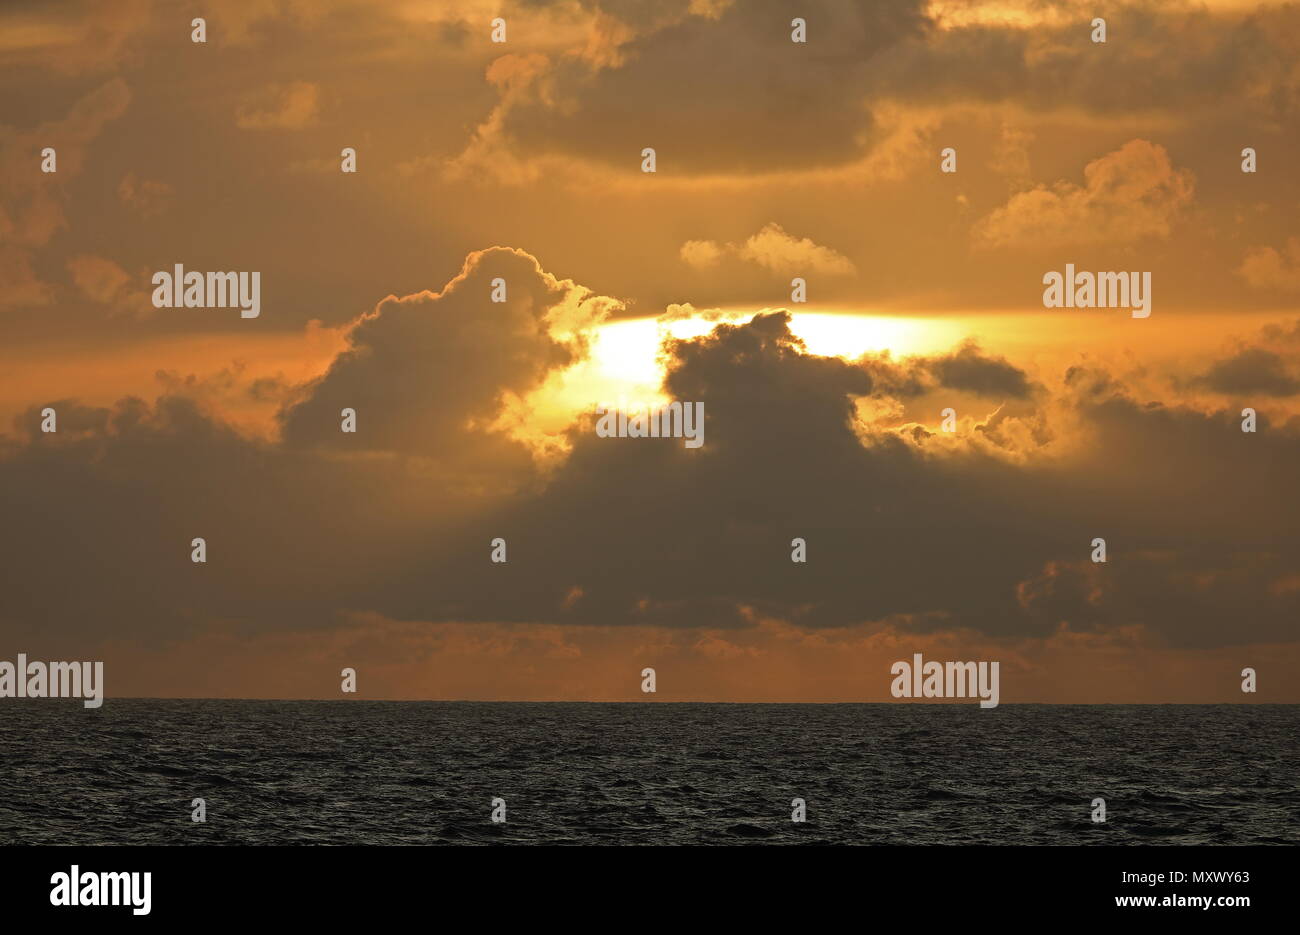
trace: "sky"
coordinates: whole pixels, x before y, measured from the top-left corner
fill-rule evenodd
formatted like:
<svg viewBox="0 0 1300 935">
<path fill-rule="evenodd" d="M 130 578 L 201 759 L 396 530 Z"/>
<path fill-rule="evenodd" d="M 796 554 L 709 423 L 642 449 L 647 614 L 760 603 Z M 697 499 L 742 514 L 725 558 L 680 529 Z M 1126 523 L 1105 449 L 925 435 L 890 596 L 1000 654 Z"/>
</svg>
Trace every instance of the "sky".
<svg viewBox="0 0 1300 935">
<path fill-rule="evenodd" d="M 1281 3 L 759 0 L 18 2 L 0 8 L 0 659 L 104 660 L 107 696 L 339 698 L 341 669 L 355 668 L 360 699 L 888 702 L 895 660 L 1000 660 L 1003 703 L 1300 702 L 1300 5 Z M 1150 310 L 1044 307 L 1044 276 L 1067 269 L 1150 274 Z M 174 269 L 260 273 L 260 310 L 155 306 L 153 276 Z M 702 401 L 705 443 L 600 436 L 596 408 Z M 657 693 L 641 692 L 643 668 L 656 669 Z M 1258 692 L 1240 690 L 1245 667 L 1258 671 Z"/>
</svg>

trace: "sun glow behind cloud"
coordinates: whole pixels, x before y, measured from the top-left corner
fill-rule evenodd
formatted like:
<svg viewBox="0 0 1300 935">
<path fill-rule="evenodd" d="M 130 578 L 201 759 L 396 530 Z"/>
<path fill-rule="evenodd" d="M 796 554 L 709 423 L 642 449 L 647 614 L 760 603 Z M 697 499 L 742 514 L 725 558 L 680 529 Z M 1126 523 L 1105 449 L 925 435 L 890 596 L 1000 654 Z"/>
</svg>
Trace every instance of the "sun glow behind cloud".
<svg viewBox="0 0 1300 935">
<path fill-rule="evenodd" d="M 868 353 L 889 352 L 895 356 L 935 353 L 950 347 L 962 338 L 963 328 L 946 319 L 819 312 L 792 312 L 791 331 L 804 342 L 808 353 L 820 356 L 836 356 L 851 360 Z M 707 334 L 720 324 L 740 324 L 750 321 L 757 312 L 715 311 L 669 320 L 649 318 L 615 322 L 602 326 L 592 346 L 591 373 L 609 384 L 609 388 L 626 394 L 634 390 L 644 393 L 657 391 L 664 374 L 660 348 L 665 338 L 692 339 Z"/>
<path fill-rule="evenodd" d="M 598 406 L 628 410 L 662 406 L 671 401 L 662 388 L 665 374 L 664 341 L 672 339 L 693 339 L 706 335 L 720 325 L 749 322 L 758 312 L 717 310 L 696 313 L 673 308 L 668 316 L 617 321 L 602 325 L 591 335 L 588 355 L 568 369 L 554 373 L 544 385 L 523 399 L 508 393 L 503 400 L 503 411 L 492 427 L 528 445 L 541 460 L 561 459 L 570 446 L 565 434 L 584 413 L 593 413 Z M 805 343 L 808 353 L 854 359 L 865 353 L 887 350 L 898 355 L 921 353 L 949 345 L 956 333 L 952 325 L 935 320 L 821 313 L 794 313 L 791 328 Z"/>
<path fill-rule="evenodd" d="M 611 322 L 599 327 L 592 338 L 588 357 L 558 374 L 525 400 L 509 399 L 498 427 L 542 450 L 556 451 L 563 433 L 583 412 L 592 412 L 598 406 L 633 409 L 663 405 L 671 401 L 662 389 L 665 373 L 664 340 L 693 339 L 708 334 L 721 324 L 743 324 L 759 313 L 748 311 L 711 310 L 677 317 L 644 318 Z M 856 359 L 864 354 L 886 352 L 896 357 L 942 352 L 959 342 L 965 331 L 956 321 L 934 318 L 866 315 L 825 312 L 792 312 L 791 328 L 810 354 Z"/>
</svg>

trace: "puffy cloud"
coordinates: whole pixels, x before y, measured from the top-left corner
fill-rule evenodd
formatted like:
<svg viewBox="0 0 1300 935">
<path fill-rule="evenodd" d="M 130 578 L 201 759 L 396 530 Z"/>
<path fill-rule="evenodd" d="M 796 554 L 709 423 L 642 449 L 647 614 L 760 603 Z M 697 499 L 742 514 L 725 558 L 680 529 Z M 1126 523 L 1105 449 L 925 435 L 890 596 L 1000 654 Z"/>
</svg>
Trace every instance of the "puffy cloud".
<svg viewBox="0 0 1300 935">
<path fill-rule="evenodd" d="M 1082 187 L 1066 181 L 1018 193 L 978 224 L 973 232 L 978 244 L 991 247 L 1054 247 L 1067 245 L 1129 243 L 1152 237 L 1168 237 L 1174 219 L 1191 201 L 1195 183 L 1189 170 L 1175 170 L 1164 147 L 1135 138 L 1118 149 L 1087 164 Z"/>
<path fill-rule="evenodd" d="M 770 223 L 746 240 L 744 244 L 733 249 L 740 258 L 781 274 L 801 272 L 847 275 L 856 272 L 854 264 L 841 254 L 830 248 L 818 245 L 808 238 L 796 238 L 788 234 L 777 223 Z"/>
<path fill-rule="evenodd" d="M 1250 248 L 1237 271 L 1252 288 L 1293 292 L 1300 291 L 1300 238 L 1290 237 L 1282 251 L 1269 246 Z"/>
<path fill-rule="evenodd" d="M 727 247 L 710 240 L 692 240 L 683 244 L 680 250 L 681 259 L 690 266 L 697 269 L 707 269 L 717 265 L 721 262 Z"/>
<path fill-rule="evenodd" d="M 754 264 L 781 275 L 804 274 L 852 275 L 857 269 L 850 260 L 833 249 L 816 244 L 809 238 L 796 238 L 788 233 L 777 223 L 771 222 L 742 243 L 721 244 L 707 240 L 688 241 L 681 247 L 680 256 L 689 265 L 697 269 L 705 269 L 718 265 L 724 256 L 732 256 L 740 260 Z"/>
<path fill-rule="evenodd" d="M 586 357 L 591 328 L 619 307 L 616 300 L 598 296 L 568 280 L 560 280 L 541 269 L 536 259 L 523 251 L 498 247 L 469 254 L 460 273 L 438 293 L 426 291 L 399 298 L 392 295 L 355 322 L 347 334 L 348 346 L 319 381 L 303 390 L 303 398 L 282 412 L 284 438 L 289 444 L 349 450 L 403 452 L 455 462 L 471 456 L 502 469 L 517 465 L 524 452 L 518 444 L 491 431 L 509 397 L 522 398 L 543 385 L 550 375 Z M 359 429 L 354 435 L 340 432 L 340 412 L 344 407 L 357 410 Z M 491 301 L 498 278 L 504 282 L 505 302 Z"/>
</svg>

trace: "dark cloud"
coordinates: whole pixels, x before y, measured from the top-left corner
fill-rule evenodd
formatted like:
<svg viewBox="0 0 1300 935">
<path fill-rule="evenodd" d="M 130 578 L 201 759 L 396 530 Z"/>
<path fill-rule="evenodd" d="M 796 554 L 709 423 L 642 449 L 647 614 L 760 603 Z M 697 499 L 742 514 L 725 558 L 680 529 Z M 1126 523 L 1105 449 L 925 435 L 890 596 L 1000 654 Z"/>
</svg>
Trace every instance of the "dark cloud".
<svg viewBox="0 0 1300 935">
<path fill-rule="evenodd" d="M 657 148 L 661 172 L 738 174 L 838 165 L 859 160 L 889 135 L 879 122 L 879 107 L 892 101 L 922 106 L 1007 103 L 1040 112 L 1064 109 L 1101 115 L 1197 108 L 1239 111 L 1244 106 L 1269 123 L 1286 120 L 1297 112 L 1300 90 L 1290 70 L 1297 53 L 1295 9 L 1273 9 L 1250 15 L 1229 11 L 1190 10 L 1175 4 L 1126 4 L 1105 10 L 1074 3 L 1065 12 L 1025 3 L 1025 13 L 1040 20 L 1025 28 L 977 20 L 941 29 L 922 0 L 899 0 L 866 4 L 844 0 L 811 0 L 796 9 L 778 0 L 729 4 L 716 16 L 683 15 L 682 7 L 634 17 L 620 4 L 593 4 L 628 30 L 594 51 L 554 58 L 526 82 L 509 84 L 491 129 L 495 143 L 526 157 L 561 151 L 634 171 L 643 145 Z M 1091 18 L 1108 16 L 1109 43 L 1090 42 Z M 808 43 L 791 43 L 790 20 L 796 13 L 808 22 Z"/>
<path fill-rule="evenodd" d="M 1259 11 L 1192 9 L 1173 3 L 1143 2 L 1099 6 L 1087 3 L 1060 5 L 1024 3 L 1021 9 L 1039 21 L 1026 28 L 981 22 L 927 33 L 926 42 L 901 45 L 874 75 L 873 87 L 880 93 L 897 94 L 916 101 L 1015 101 L 1037 110 L 1054 110 L 1066 105 L 1099 114 L 1180 108 L 1194 102 L 1203 107 L 1250 106 L 1277 118 L 1294 111 L 1296 86 L 1290 70 L 1297 48 L 1293 31 L 1297 11 L 1285 7 Z M 1091 42 L 1091 19 L 1097 15 L 1107 19 L 1107 43 Z"/>
<path fill-rule="evenodd" d="M 1292 396 L 1300 392 L 1300 381 L 1291 376 L 1282 357 L 1271 351 L 1261 348 L 1246 348 L 1231 357 L 1214 363 L 1205 373 L 1193 379 L 1191 384 L 1220 393 L 1240 396 L 1253 394 L 1276 397 Z"/>
<path fill-rule="evenodd" d="M 472 493 L 447 488 L 436 474 L 388 460 L 374 460 L 358 468 L 346 461 L 247 440 L 184 397 L 164 396 L 154 404 L 126 398 L 107 411 L 60 405 L 60 432 L 0 444 L 0 507 L 8 518 L 0 535 L 0 590 L 7 596 L 0 612 L 0 631 L 9 643 L 24 636 L 90 636 L 163 642 L 181 639 L 214 622 L 235 631 L 330 626 L 345 610 L 380 601 L 369 589 L 376 571 L 410 554 L 411 533 L 452 523 L 477 500 Z M 189 545 L 196 536 L 207 541 L 208 563 L 192 564 Z"/>
<path fill-rule="evenodd" d="M 102 407 L 86 406 L 74 399 L 61 399 L 38 405 L 34 405 L 14 419 L 14 427 L 19 435 L 33 442 L 42 435 L 41 425 L 45 420 L 43 413 L 46 408 L 54 409 L 56 431 L 71 434 L 90 432 L 102 432 L 107 426 L 110 410 Z"/>
<path fill-rule="evenodd" d="M 796 12 L 807 19 L 813 40 L 805 44 L 790 42 L 792 11 L 788 4 L 767 1 L 730 5 L 718 18 L 691 16 L 658 22 L 595 54 L 554 59 L 526 93 L 515 89 L 502 106 L 496 141 L 529 156 L 566 151 L 636 171 L 644 145 L 657 148 L 660 172 L 687 173 L 712 172 L 741 173 L 852 162 L 864 153 L 862 141 L 875 133 L 870 110 L 865 105 L 865 75 L 875 54 L 906 37 L 921 35 L 925 25 L 921 0 L 892 0 L 883 3 L 813 2 Z"/>
<path fill-rule="evenodd" d="M 953 390 L 992 399 L 1029 400 L 1035 389 L 1027 373 L 1003 358 L 987 355 L 976 340 L 967 339 L 950 353 L 930 356 L 920 355 L 896 359 L 889 352 L 865 355 L 858 365 L 870 375 L 874 383 L 874 394 L 904 400 L 912 399 L 941 390 Z"/>
<path fill-rule="evenodd" d="M 1295 632 L 1290 620 L 1300 609 L 1300 588 L 1296 588 L 1294 552 L 1251 550 L 1231 554 L 1195 546 L 1178 550 L 1125 552 L 1121 560 L 1096 565 L 1089 561 L 1048 563 L 1040 574 L 1024 581 L 1017 591 L 1027 615 L 1047 629 L 1064 624 L 1077 631 L 1091 631 L 1128 625 L 1145 625 L 1170 644 L 1198 646 L 1227 642 L 1220 633 L 1227 621 L 1249 627 L 1254 638 L 1263 641 L 1287 641 Z M 1161 624 L 1153 628 L 1150 622 L 1157 614 Z"/>
<path fill-rule="evenodd" d="M 703 399 L 709 420 L 705 448 L 692 453 L 672 442 L 602 439 L 579 433 L 572 458 L 543 494 L 512 506 L 480 528 L 479 539 L 498 534 L 524 545 L 520 565 L 491 572 L 508 585 L 488 599 L 487 615 L 580 622 L 672 621 L 678 624 L 740 625 L 738 608 L 749 607 L 808 626 L 841 625 L 896 616 L 922 629 L 962 626 L 997 634 L 1046 632 L 1041 606 L 1025 607 L 1020 591 L 1055 563 L 1085 562 L 1094 536 L 1111 542 L 1111 561 L 1098 570 L 1107 602 L 1058 599 L 1052 627 L 1064 621 L 1080 628 L 1142 624 L 1175 643 L 1203 644 L 1232 639 L 1209 614 L 1165 614 L 1156 596 L 1169 593 L 1203 565 L 1238 569 L 1214 585 L 1222 607 L 1235 595 L 1257 612 L 1249 625 L 1253 636 L 1281 634 L 1295 601 L 1268 588 L 1297 558 L 1294 507 L 1260 524 L 1255 507 L 1258 489 L 1286 490 L 1280 466 L 1300 463 L 1295 433 L 1256 436 L 1224 457 L 1227 444 L 1242 436 L 1235 420 L 1134 403 L 1109 382 L 1095 378 L 1073 405 L 1098 441 L 1065 465 L 1046 459 L 1016 464 L 973 445 L 946 449 L 930 434 L 912 443 L 890 432 L 861 438 L 853 425 L 851 399 L 874 389 L 867 375 L 842 361 L 806 356 L 788 332 L 785 315 L 771 315 L 677 346 L 666 386 L 677 399 Z M 458 565 L 456 614 L 470 611 L 490 578 L 477 555 Z M 1168 553 L 1171 572 L 1148 578 L 1130 567 L 1149 552 Z M 789 563 L 790 538 L 806 537 L 812 558 L 807 566 Z M 1192 487 L 1216 490 L 1214 509 L 1188 510 Z M 564 551 L 547 549 L 548 532 L 563 525 Z M 1166 474 L 1193 457 L 1199 460 L 1176 484 Z M 584 597 L 560 611 L 562 596 L 575 587 Z M 522 592 L 536 601 L 530 608 L 517 602 Z"/>
<path fill-rule="evenodd" d="M 1017 399 L 1027 399 L 1031 393 L 1031 386 L 1026 374 L 1003 358 L 986 357 L 975 342 L 966 342 L 953 353 L 928 360 L 925 364 L 942 386 L 988 397 L 1002 396 Z"/>
</svg>

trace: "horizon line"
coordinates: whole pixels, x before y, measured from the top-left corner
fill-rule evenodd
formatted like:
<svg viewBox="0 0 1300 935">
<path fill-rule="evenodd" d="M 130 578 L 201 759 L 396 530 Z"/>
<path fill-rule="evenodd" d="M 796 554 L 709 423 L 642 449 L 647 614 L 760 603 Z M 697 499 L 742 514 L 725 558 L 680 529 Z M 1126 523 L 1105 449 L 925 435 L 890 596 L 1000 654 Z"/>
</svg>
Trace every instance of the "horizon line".
<svg viewBox="0 0 1300 935">
<path fill-rule="evenodd" d="M 208 701 L 380 703 L 475 704 L 599 704 L 644 705 L 813 705 L 821 706 L 850 705 L 901 707 L 919 706 L 936 708 L 951 707 L 980 707 L 969 699 L 938 701 L 765 701 L 676 700 L 672 701 L 548 699 L 464 699 L 384 698 L 317 698 L 232 697 L 118 696 L 114 701 Z M 1001 702 L 995 707 L 1058 706 L 1133 706 L 1154 707 L 1177 706 L 1300 706 L 1300 701 L 1232 701 L 1108 702 Z M 7 701 L 80 700 L 76 698 L 61 699 L 39 698 L 12 698 Z"/>
</svg>

